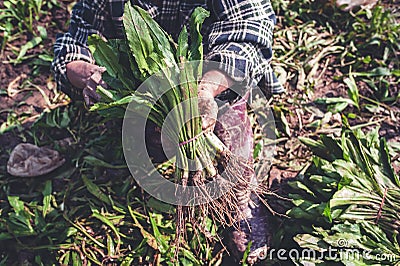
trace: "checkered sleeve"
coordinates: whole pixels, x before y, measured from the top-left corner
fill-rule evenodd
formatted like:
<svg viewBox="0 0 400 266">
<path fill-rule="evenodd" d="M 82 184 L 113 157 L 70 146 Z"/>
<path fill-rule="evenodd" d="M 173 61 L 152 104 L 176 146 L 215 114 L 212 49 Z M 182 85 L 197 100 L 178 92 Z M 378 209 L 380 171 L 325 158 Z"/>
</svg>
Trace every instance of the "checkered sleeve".
<svg viewBox="0 0 400 266">
<path fill-rule="evenodd" d="M 220 68 L 236 81 L 252 83 L 251 85 L 259 84 L 270 92 L 275 93 L 283 92 L 283 88 L 279 83 L 273 72 L 270 63 L 272 55 L 273 30 L 275 23 L 275 15 L 269 0 L 213 0 L 211 9 L 216 21 L 210 25 L 207 37 L 208 53 L 205 59 L 220 62 Z"/>
<path fill-rule="evenodd" d="M 105 20 L 107 19 L 106 4 L 106 0 L 85 0 L 77 3 L 74 7 L 71 16 L 69 31 L 63 34 L 58 34 L 56 40 L 54 47 L 54 57 L 51 68 L 55 78 L 58 88 L 67 94 L 72 98 L 76 98 L 77 96 L 81 95 L 81 91 L 73 87 L 68 80 L 66 73 L 66 64 L 72 61 L 81 60 L 91 63 L 95 62 L 87 46 L 87 39 L 89 35 L 103 32 L 103 25 Z"/>
</svg>

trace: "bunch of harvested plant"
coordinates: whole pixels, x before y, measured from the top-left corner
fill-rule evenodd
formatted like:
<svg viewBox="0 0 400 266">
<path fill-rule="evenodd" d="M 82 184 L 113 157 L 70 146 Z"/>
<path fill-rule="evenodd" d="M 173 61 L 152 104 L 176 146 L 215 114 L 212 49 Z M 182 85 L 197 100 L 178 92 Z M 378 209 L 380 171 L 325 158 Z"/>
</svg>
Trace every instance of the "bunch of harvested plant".
<svg viewBox="0 0 400 266">
<path fill-rule="evenodd" d="M 311 148 L 315 156 L 312 163 L 303 176 L 299 176 L 296 181 L 290 182 L 291 188 L 289 197 L 293 199 L 294 206 L 288 211 L 288 215 L 294 219 L 297 226 L 294 239 L 300 247 L 307 250 L 307 256 L 300 258 L 298 262 L 315 264 L 333 262 L 348 265 L 370 265 L 374 264 L 397 265 L 400 261 L 400 252 L 398 235 L 400 222 L 400 181 L 391 166 L 389 151 L 385 139 L 379 139 L 378 128 L 365 135 L 361 130 L 352 131 L 348 128 L 343 131 L 341 139 L 335 139 L 323 135 L 319 141 L 304 138 L 300 140 Z M 316 255 L 310 257 L 310 252 Z"/>
<path fill-rule="evenodd" d="M 97 87 L 102 98 L 90 109 L 110 118 L 120 118 L 124 116 L 126 109 L 155 123 L 160 128 L 164 126 L 168 137 L 177 141 L 175 164 L 174 182 L 184 187 L 196 186 L 197 190 L 194 194 L 183 194 L 177 196 L 185 199 L 193 198 L 192 207 L 177 206 L 177 241 L 181 237 L 186 221 L 192 220 L 194 215 L 204 217 L 210 215 L 213 220 L 224 226 L 235 226 L 239 220 L 243 220 L 241 206 L 242 199 L 235 196 L 239 190 L 244 195 L 261 192 L 262 187 L 250 185 L 250 175 L 254 172 L 247 160 L 232 154 L 213 132 L 203 132 L 197 102 L 197 87 L 199 78 L 202 74 L 202 62 L 203 53 L 202 46 L 201 25 L 209 13 L 202 8 L 195 9 L 190 20 L 190 43 L 186 27 L 181 30 L 177 45 L 146 12 L 128 2 L 125 7 L 123 22 L 127 40 L 112 40 L 104 41 L 100 36 L 91 36 L 88 41 L 92 53 L 97 63 L 107 69 L 105 80 L 111 88 Z M 146 91 L 138 90 L 138 85 L 146 81 Z M 215 191 L 224 191 L 213 201 Z M 214 186 L 206 187 L 212 181 Z M 174 77 L 180 77 L 177 82 Z"/>
</svg>

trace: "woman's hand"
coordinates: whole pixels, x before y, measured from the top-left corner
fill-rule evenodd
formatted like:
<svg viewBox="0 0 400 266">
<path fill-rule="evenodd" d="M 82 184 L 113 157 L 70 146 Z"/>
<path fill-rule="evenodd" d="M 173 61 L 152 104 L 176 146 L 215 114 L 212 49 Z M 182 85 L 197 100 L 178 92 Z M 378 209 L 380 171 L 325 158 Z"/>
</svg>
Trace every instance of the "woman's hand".
<svg viewBox="0 0 400 266">
<path fill-rule="evenodd" d="M 98 85 L 105 87 L 108 85 L 102 80 L 101 74 L 107 70 L 103 67 L 100 67 L 96 65 L 80 60 L 76 61 L 72 61 L 66 65 L 67 73 L 67 77 L 71 84 L 75 87 L 79 89 L 83 89 L 82 93 L 84 99 L 87 106 L 89 106 L 100 99 L 100 95 L 96 93 L 96 89 Z"/>
<path fill-rule="evenodd" d="M 217 118 L 218 112 L 218 108 L 217 104 L 213 98 L 233 85 L 233 80 L 221 71 L 215 70 L 211 70 L 204 74 L 198 88 L 198 100 L 199 110 L 202 120 L 202 126 L 203 130 L 208 130 L 213 131 Z"/>
</svg>

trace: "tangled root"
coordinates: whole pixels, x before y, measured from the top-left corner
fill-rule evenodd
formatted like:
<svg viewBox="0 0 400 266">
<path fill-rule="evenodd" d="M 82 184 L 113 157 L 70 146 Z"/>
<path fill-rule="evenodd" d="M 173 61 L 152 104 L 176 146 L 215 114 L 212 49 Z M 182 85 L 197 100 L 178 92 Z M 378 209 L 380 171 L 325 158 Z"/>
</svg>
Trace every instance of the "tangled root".
<svg viewBox="0 0 400 266">
<path fill-rule="evenodd" d="M 195 195 L 200 198 L 209 199 L 207 203 L 191 206 L 177 206 L 176 239 L 176 257 L 178 254 L 179 246 L 185 238 L 186 226 L 187 222 L 192 223 L 196 235 L 203 234 L 208 241 L 218 241 L 225 247 L 220 238 L 207 231 L 204 218 L 203 224 L 199 218 L 208 217 L 215 223 L 225 228 L 233 228 L 235 232 L 242 232 L 238 233 L 238 238 L 232 240 L 232 244 L 238 246 L 247 245 L 249 232 L 243 232 L 245 228 L 252 228 L 247 223 L 252 211 L 249 206 L 256 205 L 260 202 L 268 207 L 266 201 L 262 199 L 262 196 L 268 193 L 267 186 L 258 184 L 254 179 L 254 172 L 252 162 L 233 155 L 229 151 L 218 154 L 218 165 L 214 165 L 217 174 L 211 177 L 207 175 L 207 171 L 201 170 L 191 173 L 188 182 L 183 181 L 188 185 L 197 187 L 200 195 Z M 249 260 L 253 260 L 256 253 L 261 252 L 265 252 L 265 245 L 255 245 L 254 251 L 250 252 Z M 242 252 L 244 248 L 237 248 Z M 252 241 L 257 241 L 257 239 L 252 239 Z"/>
</svg>

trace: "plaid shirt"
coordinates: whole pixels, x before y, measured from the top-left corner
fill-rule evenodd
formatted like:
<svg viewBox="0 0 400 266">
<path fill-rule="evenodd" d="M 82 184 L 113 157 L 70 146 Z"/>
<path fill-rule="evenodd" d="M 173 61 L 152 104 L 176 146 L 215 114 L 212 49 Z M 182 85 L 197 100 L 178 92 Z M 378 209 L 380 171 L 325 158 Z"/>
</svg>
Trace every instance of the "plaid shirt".
<svg viewBox="0 0 400 266">
<path fill-rule="evenodd" d="M 269 93 L 279 93 L 284 90 L 276 78 L 270 65 L 272 55 L 273 29 L 275 22 L 275 16 L 269 0 L 142 0 L 130 0 L 135 4 L 143 8 L 170 34 L 176 39 L 183 25 L 187 24 L 190 16 L 195 7 L 200 6 L 211 11 L 211 15 L 205 22 L 202 28 L 205 45 L 205 59 L 220 62 L 221 70 L 225 71 L 230 77 L 237 81 L 251 80 Z M 66 64 L 75 60 L 80 60 L 95 63 L 86 43 L 89 35 L 94 34 L 100 34 L 107 38 L 124 38 L 122 18 L 125 0 L 82 0 L 75 5 L 72 12 L 69 31 L 64 34 L 58 34 L 54 47 L 55 56 L 52 65 L 52 70 L 59 88 L 73 98 L 82 93 L 72 86 L 66 77 Z M 231 70 L 236 69 L 240 71 Z"/>
</svg>

